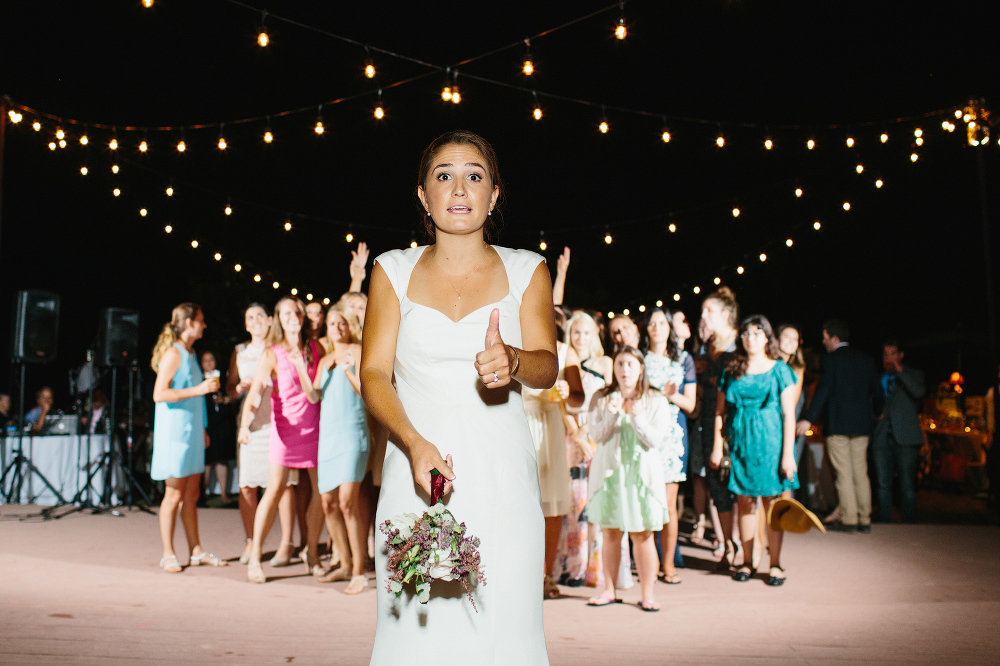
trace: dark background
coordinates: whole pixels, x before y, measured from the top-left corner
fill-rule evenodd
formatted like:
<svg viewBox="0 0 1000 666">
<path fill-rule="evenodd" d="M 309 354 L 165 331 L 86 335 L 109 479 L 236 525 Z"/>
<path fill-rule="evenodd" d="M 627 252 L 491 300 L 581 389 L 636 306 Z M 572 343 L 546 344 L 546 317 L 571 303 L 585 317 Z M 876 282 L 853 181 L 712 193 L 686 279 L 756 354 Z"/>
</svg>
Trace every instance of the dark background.
<svg viewBox="0 0 1000 666">
<path fill-rule="evenodd" d="M 703 295 L 716 275 L 736 291 L 743 311 L 803 323 L 809 344 L 817 345 L 822 321 L 834 315 L 850 321 L 856 344 L 875 354 L 886 335 L 900 338 L 910 361 L 937 383 L 958 369 L 967 377 L 967 392 L 982 392 L 995 373 L 988 360 L 986 277 L 976 149 L 966 146 L 963 127 L 945 133 L 939 117 L 893 122 L 962 105 L 971 97 L 997 100 L 994 9 L 920 8 L 909 3 L 675 2 L 636 0 L 625 4 L 628 39 L 613 39 L 617 8 L 531 42 L 536 75 L 521 75 L 522 46 L 459 67 L 462 104 L 441 102 L 442 72 L 383 92 L 386 119 L 372 119 L 376 88 L 430 71 L 419 65 L 373 52 L 378 75 L 373 83 L 363 76 L 365 49 L 270 18 L 267 50 L 254 43 L 260 15 L 223 0 L 157 0 L 151 10 L 132 0 L 100 3 L 25 3 L 0 11 L 0 91 L 17 103 L 64 118 L 118 126 L 169 127 L 226 121 L 227 151 L 215 149 L 219 128 L 185 130 L 186 154 L 174 150 L 181 131 L 117 131 L 120 151 L 107 150 L 110 131 L 88 127 L 89 147 L 78 145 L 81 126 L 44 119 L 41 133 L 30 130 L 35 114 L 7 130 L 0 265 L 0 302 L 9 303 L 18 289 L 47 288 L 63 298 L 57 362 L 29 368 L 28 390 L 50 383 L 65 406 L 67 370 L 82 363 L 103 306 L 140 310 L 143 361 L 174 304 L 190 299 L 203 305 L 209 327 L 201 344 L 225 358 L 243 336 L 242 308 L 253 299 L 270 303 L 291 287 L 335 300 L 348 284 L 348 230 L 378 253 L 409 244 L 419 224 L 413 194 L 419 152 L 440 132 L 470 128 L 494 142 L 508 188 L 501 244 L 536 249 L 543 229 L 551 268 L 564 244 L 573 251 L 565 302 L 615 312 L 681 293 L 680 305 L 695 322 Z M 604 7 L 604 0 L 571 2 L 437 3 L 279 3 L 268 11 L 441 66 L 462 61 Z M 610 133 L 597 133 L 601 109 L 546 97 L 542 92 L 667 115 L 673 141 L 660 142 L 663 119 L 607 109 Z M 997 131 L 983 151 L 988 212 L 996 220 L 1000 150 Z M 301 113 L 271 118 L 274 144 L 263 144 L 264 120 L 239 125 L 230 121 L 302 107 Z M 533 121 L 531 93 L 474 80 L 469 74 L 539 91 L 545 118 Z M 323 107 L 325 136 L 312 132 L 319 103 L 368 91 L 359 99 Z M 69 133 L 67 149 L 47 149 L 57 124 Z M 925 130 L 917 164 L 909 160 L 915 127 Z M 0 388 L 15 387 L 9 365 L 0 368 Z M 720 130 L 728 140 L 723 150 L 713 144 Z M 776 142 L 771 152 L 761 146 L 766 135 Z M 291 212 L 293 232 L 281 228 Z M 222 214 L 231 197 L 234 215 Z M 145 137 L 149 153 L 135 149 Z"/>
</svg>

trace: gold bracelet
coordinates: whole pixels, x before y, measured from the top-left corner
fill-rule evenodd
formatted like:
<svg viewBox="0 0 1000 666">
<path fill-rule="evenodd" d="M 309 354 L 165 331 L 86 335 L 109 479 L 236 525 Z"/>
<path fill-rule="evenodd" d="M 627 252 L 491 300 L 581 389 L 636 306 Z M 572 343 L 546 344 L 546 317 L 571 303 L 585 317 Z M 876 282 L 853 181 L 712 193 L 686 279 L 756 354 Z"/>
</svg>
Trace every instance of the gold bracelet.
<svg viewBox="0 0 1000 666">
<path fill-rule="evenodd" d="M 514 377 L 516 373 L 519 368 L 519 354 L 517 348 L 510 345 L 507 346 L 514 351 L 515 357 L 515 361 L 513 366 L 510 372 L 510 377 Z"/>
</svg>

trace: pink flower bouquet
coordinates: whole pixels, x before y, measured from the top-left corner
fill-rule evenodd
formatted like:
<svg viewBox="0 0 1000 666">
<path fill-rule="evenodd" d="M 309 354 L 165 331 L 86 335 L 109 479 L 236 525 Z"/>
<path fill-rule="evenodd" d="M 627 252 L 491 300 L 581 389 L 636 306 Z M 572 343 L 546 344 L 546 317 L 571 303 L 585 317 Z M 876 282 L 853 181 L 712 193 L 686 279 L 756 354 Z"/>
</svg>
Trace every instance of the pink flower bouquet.
<svg viewBox="0 0 1000 666">
<path fill-rule="evenodd" d="M 486 585 L 486 577 L 480 561 L 479 538 L 468 534 L 465 523 L 459 523 L 440 500 L 444 482 L 444 476 L 434 475 L 432 479 L 434 504 L 421 516 L 413 513 L 402 514 L 382 523 L 379 530 L 387 536 L 388 563 L 387 590 L 401 596 L 404 584 L 415 583 L 418 601 L 426 604 L 429 600 L 431 581 L 435 579 L 449 581 L 459 579 L 475 610 L 475 603 L 472 597 L 472 587 L 476 581 Z"/>
</svg>

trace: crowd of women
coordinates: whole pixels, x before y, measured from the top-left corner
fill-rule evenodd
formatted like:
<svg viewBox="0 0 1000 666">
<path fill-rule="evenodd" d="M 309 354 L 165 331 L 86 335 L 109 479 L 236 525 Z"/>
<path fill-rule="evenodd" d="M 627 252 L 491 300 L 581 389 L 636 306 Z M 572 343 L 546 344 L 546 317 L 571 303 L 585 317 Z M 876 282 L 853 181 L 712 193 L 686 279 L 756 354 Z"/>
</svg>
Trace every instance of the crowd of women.
<svg viewBox="0 0 1000 666">
<path fill-rule="evenodd" d="M 780 586 L 786 578 L 781 562 L 781 535 L 762 519 L 773 501 L 798 487 L 796 464 L 803 442 L 795 440 L 794 423 L 802 407 L 803 361 L 798 327 L 785 324 L 775 329 L 764 315 L 740 318 L 735 295 L 725 286 L 704 298 L 695 332 L 683 312 L 651 308 L 641 321 L 560 305 L 570 259 L 568 247 L 557 263 L 553 294 L 561 340 L 558 344 L 559 378 L 551 390 L 521 388 L 526 417 L 535 443 L 545 527 L 545 599 L 560 596 L 558 584 L 596 587 L 590 606 L 619 602 L 617 590 L 632 586 L 631 564 L 638 574 L 643 610 L 658 611 L 654 581 L 680 584 L 679 518 L 685 497 L 691 498 L 695 521 L 689 542 L 708 548 L 737 582 L 751 580 L 765 551 L 770 556 L 766 584 Z M 157 373 L 152 476 L 166 484 L 160 519 L 165 572 L 182 571 L 172 543 L 178 510 L 188 539 L 191 564 L 226 565 L 226 561 L 201 549 L 195 508 L 208 450 L 226 498 L 224 439 L 227 426 L 237 431 L 239 503 L 247 540 L 242 557 L 250 582 L 264 583 L 263 544 L 277 515 L 281 521 L 281 542 L 269 565 L 286 566 L 298 557 L 321 582 L 349 580 L 348 594 L 366 589 L 374 509 L 385 446 L 385 430 L 366 413 L 358 377 L 366 299 L 359 291 L 368 252 L 362 245 L 351 263 L 352 288 L 329 310 L 287 295 L 271 311 L 256 302 L 244 311 L 249 340 L 233 350 L 224 389 L 214 374 L 216 358 L 206 351 L 196 363 L 192 348 L 205 329 L 204 313 L 192 303 L 177 305 L 154 350 L 152 364 Z M 325 523 L 337 565 L 328 570 L 320 563 L 319 540 Z M 219 415 L 229 403 L 238 405 L 236 423 Z M 296 547 L 293 537 L 296 520 L 305 546 Z"/>
</svg>

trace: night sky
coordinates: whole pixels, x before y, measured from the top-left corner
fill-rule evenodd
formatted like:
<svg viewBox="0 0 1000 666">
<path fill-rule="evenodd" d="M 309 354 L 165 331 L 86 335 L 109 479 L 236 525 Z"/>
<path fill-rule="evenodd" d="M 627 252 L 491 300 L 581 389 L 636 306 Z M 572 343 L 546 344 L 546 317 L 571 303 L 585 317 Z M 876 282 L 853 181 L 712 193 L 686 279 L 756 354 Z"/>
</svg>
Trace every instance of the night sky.
<svg viewBox="0 0 1000 666">
<path fill-rule="evenodd" d="M 458 67 L 462 104 L 441 101 L 445 73 L 373 51 L 376 79 L 364 78 L 365 49 L 269 17 L 270 46 L 263 50 L 254 42 L 261 15 L 224 0 L 157 0 L 149 10 L 130 0 L 99 3 L 21 3 L 0 19 L 0 91 L 17 103 L 58 117 L 118 126 L 119 151 L 108 150 L 111 131 L 88 127 L 89 146 L 79 146 L 80 126 L 44 118 L 41 132 L 31 131 L 34 113 L 7 127 L 0 240 L 0 299 L 8 304 L 18 289 L 48 288 L 63 299 L 57 362 L 29 368 L 28 390 L 50 382 L 64 406 L 67 370 L 82 363 L 103 306 L 129 307 L 141 312 L 142 364 L 173 305 L 190 299 L 203 305 L 209 327 L 200 345 L 226 357 L 242 338 L 242 308 L 252 300 L 272 302 L 291 287 L 335 300 L 348 286 L 348 230 L 378 253 L 408 245 L 419 224 L 413 192 L 420 150 L 441 132 L 466 127 L 494 143 L 508 189 L 500 244 L 536 249 L 543 230 L 552 269 L 563 244 L 573 248 L 566 303 L 617 312 L 681 294 L 680 305 L 693 321 L 715 275 L 736 291 L 743 311 L 803 323 L 809 344 L 818 345 L 820 322 L 835 315 L 851 323 L 855 343 L 874 354 L 885 336 L 900 338 L 910 361 L 937 383 L 959 368 L 976 393 L 996 374 L 988 367 L 986 274 L 976 149 L 966 145 L 962 122 L 953 134 L 941 129 L 942 116 L 919 117 L 963 105 L 970 97 L 1000 100 L 994 57 L 996 10 L 865 2 L 821 3 L 632 0 L 624 5 L 628 39 L 615 40 L 616 8 L 532 41 L 535 75 L 522 75 L 523 44 Z M 435 3 L 349 3 L 283 2 L 266 8 L 284 17 L 442 67 L 504 46 L 610 5 L 604 0 L 567 2 Z M 997 220 L 1000 159 L 997 127 L 983 157 L 989 219 Z M 175 151 L 182 132 L 120 129 L 221 123 L 229 148 L 217 150 L 219 127 L 185 130 L 186 153 Z M 318 104 L 361 93 L 361 98 L 322 107 L 325 135 L 313 133 Z M 264 120 L 234 125 L 233 120 L 270 114 L 275 141 L 263 144 Z M 49 151 L 57 124 L 68 132 L 68 148 Z M 917 127 L 925 131 L 916 164 L 909 160 Z M 538 90 L 543 120 L 533 120 L 531 89 Z M 380 85 L 386 117 L 372 118 Z M 597 132 L 603 103 L 611 131 Z M 550 97 L 545 93 L 594 102 L 592 107 Z M 4 366 L 0 387 L 14 386 Z M 611 107 L 650 111 L 646 117 Z M 431 72 L 400 87 L 390 84 Z M 659 139 L 666 124 L 673 139 Z"/>
</svg>

